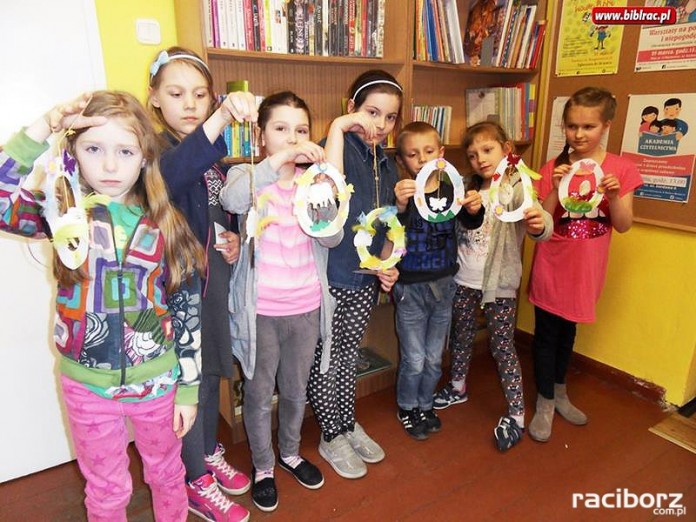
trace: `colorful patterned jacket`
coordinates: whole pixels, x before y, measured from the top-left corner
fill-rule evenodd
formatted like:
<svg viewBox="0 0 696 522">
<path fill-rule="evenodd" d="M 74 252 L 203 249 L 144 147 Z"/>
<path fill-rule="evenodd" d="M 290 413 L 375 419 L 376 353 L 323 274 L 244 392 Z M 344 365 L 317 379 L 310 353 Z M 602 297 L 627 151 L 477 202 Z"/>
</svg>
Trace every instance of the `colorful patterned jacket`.
<svg viewBox="0 0 696 522">
<path fill-rule="evenodd" d="M 90 278 L 70 287 L 59 286 L 57 290 L 54 340 L 61 355 L 61 372 L 74 380 L 103 388 L 144 382 L 171 369 L 178 363 L 181 369 L 176 400 L 177 404 L 196 404 L 200 377 L 200 280 L 195 279 L 168 297 L 165 288 L 166 272 L 163 234 L 147 216 L 141 217 L 119 264 L 116 252 L 113 227 L 108 209 L 103 205 L 92 209 L 89 225 L 90 233 L 88 257 L 84 265 Z M 21 132 L 9 141 L 0 155 L 0 230 L 28 237 L 41 238 L 50 233 L 41 217 L 41 208 L 33 192 L 21 188 L 22 182 L 31 169 L 36 158 L 48 148 L 48 143 L 38 144 Z"/>
</svg>

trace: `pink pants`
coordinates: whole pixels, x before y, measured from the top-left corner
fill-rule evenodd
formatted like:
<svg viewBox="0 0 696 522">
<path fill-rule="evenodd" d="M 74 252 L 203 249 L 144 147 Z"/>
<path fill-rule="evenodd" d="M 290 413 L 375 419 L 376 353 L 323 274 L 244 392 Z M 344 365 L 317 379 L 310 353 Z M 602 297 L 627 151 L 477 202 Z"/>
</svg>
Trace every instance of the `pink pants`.
<svg viewBox="0 0 696 522">
<path fill-rule="evenodd" d="M 128 438 L 126 418 L 130 419 L 135 435 L 135 443 L 142 460 L 144 469 L 144 480 L 151 488 L 155 519 L 162 522 L 185 521 L 187 517 L 188 502 L 185 487 L 185 471 L 181 458 L 181 440 L 177 439 L 173 431 L 174 392 L 153 400 L 131 403 L 105 399 L 93 393 L 83 385 L 61 375 L 63 393 L 79 467 L 86 481 L 85 500 L 89 522 L 126 522 L 126 509 L 132 493 L 132 482 L 129 470 L 129 459 L 127 454 Z"/>
</svg>

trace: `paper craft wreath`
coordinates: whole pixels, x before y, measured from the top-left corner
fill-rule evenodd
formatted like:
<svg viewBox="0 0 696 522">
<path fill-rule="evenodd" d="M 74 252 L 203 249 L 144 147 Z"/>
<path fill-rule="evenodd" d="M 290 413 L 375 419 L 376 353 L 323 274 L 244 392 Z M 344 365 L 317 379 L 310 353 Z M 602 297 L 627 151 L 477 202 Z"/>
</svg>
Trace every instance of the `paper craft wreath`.
<svg viewBox="0 0 696 522">
<path fill-rule="evenodd" d="M 414 202 L 421 216 L 424 219 L 430 222 L 443 222 L 454 218 L 461 209 L 461 205 L 460 201 L 464 198 L 465 192 L 464 186 L 462 178 L 457 171 L 454 166 L 441 157 L 427 162 L 421 169 L 416 177 L 416 191 L 414 195 Z M 445 209 L 446 198 L 429 198 L 430 205 L 426 204 L 425 187 L 430 176 L 435 171 L 444 171 L 447 175 L 452 183 L 454 195 L 452 202 L 449 208 Z"/>
<path fill-rule="evenodd" d="M 525 210 L 533 205 L 534 195 L 534 190 L 532 184 L 532 178 L 538 179 L 540 176 L 526 166 L 519 156 L 509 154 L 498 165 L 492 179 L 489 191 L 489 198 L 493 214 L 500 220 L 504 222 L 516 222 L 523 219 Z M 523 201 L 516 209 L 508 211 L 505 207 L 512 201 L 513 189 L 509 183 L 503 184 L 501 183 L 505 177 L 515 172 L 516 170 L 519 174 L 523 192 Z"/>
<path fill-rule="evenodd" d="M 376 208 L 366 215 L 362 213 L 359 217 L 359 224 L 352 226 L 356 232 L 354 241 L 360 261 L 360 267 L 368 270 L 383 271 L 395 266 L 406 253 L 405 227 L 400 223 L 397 217 L 397 208 L 393 206 Z M 376 219 L 386 225 L 388 229 L 386 236 L 393 244 L 392 252 L 386 260 L 371 254 L 368 250 L 377 231 L 373 226 Z"/>
<path fill-rule="evenodd" d="M 335 235 L 344 225 L 348 217 L 350 196 L 353 191 L 353 185 L 346 185 L 343 175 L 330 163 L 315 163 L 294 180 L 297 186 L 294 202 L 294 213 L 303 231 L 313 237 L 326 237 Z M 334 190 L 330 183 L 323 181 L 314 183 L 315 177 L 320 174 L 324 174 L 333 181 L 337 191 L 337 197 L 339 204 L 337 213 L 333 220 L 320 219 L 313 219 L 310 215 L 310 209 L 320 210 L 328 208 L 334 200 Z"/>
<path fill-rule="evenodd" d="M 93 194 L 83 197 L 81 191 L 77 161 L 65 149 L 60 149 L 50 156 L 45 166 L 45 177 L 42 189 L 46 198 L 42 203 L 43 215 L 51 232 L 53 246 L 61 261 L 66 267 L 73 270 L 78 268 L 87 260 L 89 241 L 89 230 L 87 210 L 98 204 L 108 204 L 110 197 L 103 195 L 97 195 Z M 59 195 L 59 186 L 63 188 Z"/>
<path fill-rule="evenodd" d="M 604 174 L 600 165 L 592 159 L 583 159 L 572 164 L 569 172 L 561 178 L 558 189 L 558 194 L 561 205 L 570 212 L 583 214 L 594 210 L 601 203 L 604 193 L 604 191 L 600 184 Z M 594 176 L 594 188 L 589 178 L 581 181 L 577 189 L 569 193 L 571 181 L 574 176 L 583 177 Z"/>
</svg>

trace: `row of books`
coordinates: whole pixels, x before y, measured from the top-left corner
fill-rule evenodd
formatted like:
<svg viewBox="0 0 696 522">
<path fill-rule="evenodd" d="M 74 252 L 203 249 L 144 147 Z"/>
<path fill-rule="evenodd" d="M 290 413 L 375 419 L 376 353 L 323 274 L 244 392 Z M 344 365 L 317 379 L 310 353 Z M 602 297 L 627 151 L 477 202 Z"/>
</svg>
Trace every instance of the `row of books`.
<svg viewBox="0 0 696 522">
<path fill-rule="evenodd" d="M 416 6 L 414 56 L 416 60 L 425 61 L 435 61 L 451 63 L 464 63 L 465 59 L 463 48 L 457 3 L 457 0 L 416 0 Z"/>
<path fill-rule="evenodd" d="M 253 145 L 253 155 L 257 158 L 260 154 L 260 149 L 258 139 L 252 142 L 253 125 L 249 123 L 241 123 L 236 121 L 224 128 L 223 134 L 223 138 L 226 144 L 229 157 L 236 158 L 251 158 Z M 249 91 L 248 80 L 227 81 L 227 92 L 245 91 Z M 255 96 L 257 108 L 263 99 L 263 96 L 257 95 Z M 225 97 L 221 95 L 220 101 Z"/>
<path fill-rule="evenodd" d="M 511 68 L 530 69 L 535 68 L 540 57 L 546 25 L 544 20 L 536 21 L 537 0 L 473 0 L 468 15 L 466 27 L 462 34 L 459 22 L 459 14 L 456 0 L 416 0 L 416 20 L 414 50 L 414 57 L 418 60 Z"/>
<path fill-rule="evenodd" d="M 206 0 L 204 18 L 207 47 L 238 50 L 323 56 L 383 57 L 385 0 Z"/>
<path fill-rule="evenodd" d="M 536 86 L 532 83 L 527 82 L 508 87 L 497 87 L 470 89 L 466 89 L 466 117 L 467 127 L 482 121 L 494 121 L 500 124 L 506 132 L 512 141 L 522 141 L 531 140 L 534 134 L 536 103 Z"/>
<path fill-rule="evenodd" d="M 440 106 L 418 105 L 412 107 L 412 121 L 420 121 L 428 123 L 434 127 L 438 132 L 443 144 L 451 143 L 449 140 L 452 111 L 452 106 Z"/>
<path fill-rule="evenodd" d="M 481 35 L 480 52 L 477 65 L 524 69 L 535 69 L 540 58 L 546 26 L 545 20 L 536 20 L 537 0 L 501 0 L 493 1 L 479 0 L 479 4 L 496 4 L 489 16 L 493 21 L 488 32 Z M 478 58 L 470 53 L 467 58 L 469 63 L 474 63 Z M 468 22 L 466 36 L 477 33 L 470 30 L 473 24 Z"/>
</svg>

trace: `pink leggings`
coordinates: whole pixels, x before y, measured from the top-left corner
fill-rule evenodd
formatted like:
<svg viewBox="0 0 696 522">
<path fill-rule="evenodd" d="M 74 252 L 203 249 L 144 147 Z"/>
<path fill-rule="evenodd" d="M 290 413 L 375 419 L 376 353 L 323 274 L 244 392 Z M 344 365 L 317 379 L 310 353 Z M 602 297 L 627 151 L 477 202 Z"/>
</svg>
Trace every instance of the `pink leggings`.
<svg viewBox="0 0 696 522">
<path fill-rule="evenodd" d="M 184 478 L 185 473 L 181 458 L 181 440 L 177 439 L 173 431 L 174 391 L 156 399 L 142 402 L 121 402 L 100 397 L 81 384 L 61 375 L 63 393 L 79 467 L 86 481 L 85 491 L 86 495 L 85 503 L 89 522 L 126 522 L 126 509 L 132 493 L 132 482 L 129 470 L 129 459 L 127 454 L 128 436 L 126 418 L 130 419 L 134 432 L 136 445 L 144 466 L 144 480 L 151 488 L 155 520 L 160 521 L 186 521 L 188 504 Z"/>
</svg>

